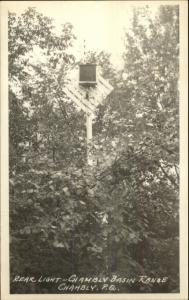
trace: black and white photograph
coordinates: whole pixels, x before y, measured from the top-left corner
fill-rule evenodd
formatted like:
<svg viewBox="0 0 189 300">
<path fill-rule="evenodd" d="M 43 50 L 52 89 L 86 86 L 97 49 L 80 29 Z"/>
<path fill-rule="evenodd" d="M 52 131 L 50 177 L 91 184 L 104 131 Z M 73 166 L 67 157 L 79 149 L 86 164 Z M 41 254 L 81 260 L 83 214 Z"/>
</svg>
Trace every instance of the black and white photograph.
<svg viewBox="0 0 189 300">
<path fill-rule="evenodd" d="M 97 298 L 103 294 L 129 296 L 150 294 L 154 294 L 173 295 L 172 299 L 180 299 L 182 275 L 180 254 L 186 250 L 180 246 L 181 228 L 184 220 L 180 213 L 185 206 L 185 197 L 181 197 L 180 161 L 182 154 L 180 136 L 182 129 L 180 107 L 186 100 L 181 91 L 182 84 L 180 63 L 181 55 L 181 7 L 186 1 L 84 1 L 2 1 L 7 8 L 7 97 L 1 99 L 7 107 L 7 186 L 8 194 L 2 215 L 7 214 L 7 237 L 1 241 L 7 243 L 7 264 L 9 296 L 27 295 L 63 295 L 61 299 L 68 294 L 95 294 Z"/>
</svg>

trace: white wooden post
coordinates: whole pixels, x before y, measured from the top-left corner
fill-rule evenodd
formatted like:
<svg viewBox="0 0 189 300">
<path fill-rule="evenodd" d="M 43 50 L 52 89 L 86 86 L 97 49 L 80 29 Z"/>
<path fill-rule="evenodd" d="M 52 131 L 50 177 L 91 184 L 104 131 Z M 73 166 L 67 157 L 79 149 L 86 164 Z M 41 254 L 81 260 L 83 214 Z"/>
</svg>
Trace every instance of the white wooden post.
<svg viewBox="0 0 189 300">
<path fill-rule="evenodd" d="M 90 143 L 92 139 L 92 118 L 91 114 L 89 115 L 87 114 L 86 120 L 87 134 L 87 143 Z"/>
<path fill-rule="evenodd" d="M 87 163 L 90 165 L 92 165 L 92 160 L 90 152 L 90 144 L 92 140 L 92 115 L 86 114 L 86 123 L 87 139 Z"/>
</svg>

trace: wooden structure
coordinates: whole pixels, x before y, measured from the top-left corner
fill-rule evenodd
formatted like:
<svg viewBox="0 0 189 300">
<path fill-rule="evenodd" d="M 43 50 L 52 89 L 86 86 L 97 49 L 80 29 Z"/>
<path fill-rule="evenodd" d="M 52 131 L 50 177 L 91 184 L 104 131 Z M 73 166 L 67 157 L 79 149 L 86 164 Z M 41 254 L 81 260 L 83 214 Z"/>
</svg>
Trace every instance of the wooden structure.
<svg viewBox="0 0 189 300">
<path fill-rule="evenodd" d="M 73 69 L 68 73 L 65 86 L 63 90 L 67 98 L 74 102 L 78 110 L 83 110 L 86 114 L 86 118 L 87 140 L 87 144 L 89 145 L 92 139 L 92 122 L 97 106 L 102 103 L 103 100 L 112 92 L 113 88 L 101 75 L 98 69 L 96 64 L 82 64 L 78 67 Z M 87 160 L 89 165 L 91 165 L 92 161 L 90 158 L 89 152 L 88 150 Z"/>
</svg>

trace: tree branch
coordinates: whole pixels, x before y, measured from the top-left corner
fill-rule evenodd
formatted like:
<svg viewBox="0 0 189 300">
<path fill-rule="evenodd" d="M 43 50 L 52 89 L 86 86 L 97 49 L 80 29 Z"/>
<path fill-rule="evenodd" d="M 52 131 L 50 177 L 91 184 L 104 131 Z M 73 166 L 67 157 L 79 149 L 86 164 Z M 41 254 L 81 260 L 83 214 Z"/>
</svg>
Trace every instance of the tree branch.
<svg viewBox="0 0 189 300">
<path fill-rule="evenodd" d="M 160 163 L 157 164 L 160 166 L 160 167 L 166 178 L 177 188 L 179 188 L 179 186 L 171 176 L 167 174 L 167 173 Z"/>
</svg>

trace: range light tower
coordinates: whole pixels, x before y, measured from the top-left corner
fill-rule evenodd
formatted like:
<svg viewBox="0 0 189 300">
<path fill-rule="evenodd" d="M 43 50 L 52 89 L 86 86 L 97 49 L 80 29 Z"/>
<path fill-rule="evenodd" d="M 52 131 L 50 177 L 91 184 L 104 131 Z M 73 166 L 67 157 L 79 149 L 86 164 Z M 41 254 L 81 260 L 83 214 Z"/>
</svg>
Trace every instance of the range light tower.
<svg viewBox="0 0 189 300">
<path fill-rule="evenodd" d="M 93 136 L 92 127 L 92 120 L 96 110 L 97 106 L 102 103 L 103 100 L 112 92 L 113 88 L 100 74 L 97 67 L 97 64 L 89 63 L 86 62 L 85 51 L 85 45 L 84 48 L 84 62 L 74 69 L 71 70 L 68 75 L 68 82 L 65 87 L 64 91 L 68 98 L 74 102 L 78 108 L 84 111 L 86 115 L 86 122 L 87 144 L 87 161 L 89 165 L 92 165 L 92 160 L 90 156 L 89 146 L 92 140 L 92 134 Z"/>
</svg>

